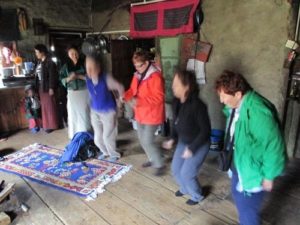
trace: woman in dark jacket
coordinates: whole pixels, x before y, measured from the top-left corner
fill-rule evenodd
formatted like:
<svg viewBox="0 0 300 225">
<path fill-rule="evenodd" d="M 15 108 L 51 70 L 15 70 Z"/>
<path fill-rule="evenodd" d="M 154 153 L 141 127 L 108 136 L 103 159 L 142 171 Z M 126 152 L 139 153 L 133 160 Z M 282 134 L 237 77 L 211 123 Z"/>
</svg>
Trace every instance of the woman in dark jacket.
<svg viewBox="0 0 300 225">
<path fill-rule="evenodd" d="M 190 198 L 186 203 L 190 205 L 194 205 L 204 199 L 203 192 L 197 178 L 198 172 L 209 150 L 210 129 L 210 122 L 206 106 L 198 97 L 199 91 L 194 73 L 187 71 L 179 71 L 175 73 L 173 81 L 172 87 L 175 98 L 173 104 L 173 126 L 171 139 L 163 143 L 163 147 L 167 149 L 171 149 L 176 140 L 178 141 L 174 155 L 171 168 L 174 177 L 179 186 L 179 190 L 174 195 L 178 197 L 189 194 Z"/>
<path fill-rule="evenodd" d="M 35 53 L 37 58 L 40 62 L 39 84 L 40 84 L 39 92 L 41 104 L 42 116 L 42 125 L 46 133 L 49 133 L 54 130 L 58 129 L 58 125 L 57 106 L 55 96 L 55 91 L 57 90 L 58 80 L 58 74 L 57 70 L 56 65 L 51 59 L 48 55 L 48 51 L 45 45 L 41 44 L 37 44 L 35 47 Z"/>
</svg>

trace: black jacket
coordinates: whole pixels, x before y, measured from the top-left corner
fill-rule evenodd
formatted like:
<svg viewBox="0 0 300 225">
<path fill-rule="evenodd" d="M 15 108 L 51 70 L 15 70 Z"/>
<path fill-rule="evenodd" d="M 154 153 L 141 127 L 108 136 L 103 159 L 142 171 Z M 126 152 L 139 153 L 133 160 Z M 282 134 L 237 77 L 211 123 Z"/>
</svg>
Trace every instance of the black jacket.
<svg viewBox="0 0 300 225">
<path fill-rule="evenodd" d="M 48 92 L 50 88 L 51 89 L 56 89 L 58 85 L 58 73 L 56 65 L 51 59 L 52 58 L 48 57 L 42 62 L 42 71 L 41 84 L 43 92 Z"/>
<path fill-rule="evenodd" d="M 208 114 L 206 105 L 199 99 L 197 94 L 192 94 L 194 95 L 189 96 L 186 101 L 182 103 L 176 98 L 174 98 L 173 103 L 173 115 L 172 132 L 171 137 L 174 139 L 178 139 L 184 143 L 187 144 L 189 149 L 194 153 L 203 145 L 209 142 L 210 138 L 210 130 L 211 132 L 210 120 Z"/>
</svg>

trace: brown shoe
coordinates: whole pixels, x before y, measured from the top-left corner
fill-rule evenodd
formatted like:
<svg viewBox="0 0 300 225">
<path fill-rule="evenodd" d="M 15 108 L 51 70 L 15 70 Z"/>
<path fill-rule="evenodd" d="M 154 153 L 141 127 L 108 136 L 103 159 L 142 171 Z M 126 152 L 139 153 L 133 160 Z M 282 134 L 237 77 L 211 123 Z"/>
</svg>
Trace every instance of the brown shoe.
<svg viewBox="0 0 300 225">
<path fill-rule="evenodd" d="M 144 168 L 151 167 L 152 165 L 153 164 L 149 161 L 148 161 L 142 164 L 143 169 Z"/>
</svg>

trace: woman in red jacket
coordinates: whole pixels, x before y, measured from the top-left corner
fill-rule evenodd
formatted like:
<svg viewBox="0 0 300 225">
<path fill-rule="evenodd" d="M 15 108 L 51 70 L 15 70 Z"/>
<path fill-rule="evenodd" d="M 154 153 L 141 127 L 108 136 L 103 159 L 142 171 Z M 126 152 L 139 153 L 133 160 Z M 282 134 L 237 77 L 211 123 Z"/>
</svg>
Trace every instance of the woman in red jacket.
<svg viewBox="0 0 300 225">
<path fill-rule="evenodd" d="M 164 174 L 165 170 L 164 162 L 162 156 L 160 149 L 154 144 L 154 135 L 159 125 L 163 123 L 165 119 L 164 100 L 164 81 L 160 70 L 151 63 L 151 58 L 149 53 L 144 51 L 134 52 L 132 60 L 136 71 L 134 75 L 129 89 L 124 93 L 124 101 L 129 103 L 133 107 L 135 119 L 137 123 L 137 130 L 139 139 L 142 147 L 146 153 L 149 160 L 141 165 L 144 167 L 148 167 L 152 166 L 156 168 L 155 175 L 159 176 Z"/>
</svg>

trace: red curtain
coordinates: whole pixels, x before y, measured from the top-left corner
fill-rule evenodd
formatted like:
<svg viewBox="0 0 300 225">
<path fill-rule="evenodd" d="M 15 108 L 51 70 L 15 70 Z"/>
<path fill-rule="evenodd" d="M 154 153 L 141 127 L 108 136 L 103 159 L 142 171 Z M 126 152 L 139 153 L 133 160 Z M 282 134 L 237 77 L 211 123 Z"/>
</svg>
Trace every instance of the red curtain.
<svg viewBox="0 0 300 225">
<path fill-rule="evenodd" d="M 178 34 L 185 33 L 192 33 L 194 28 L 194 14 L 200 0 L 171 0 L 167 1 L 143 5 L 139 5 L 131 7 L 130 26 L 130 36 L 133 38 L 149 38 L 159 36 L 174 36 Z"/>
</svg>

